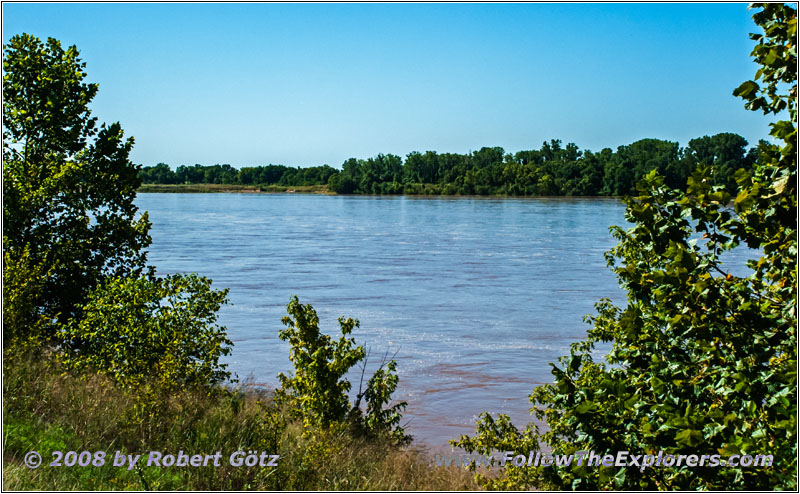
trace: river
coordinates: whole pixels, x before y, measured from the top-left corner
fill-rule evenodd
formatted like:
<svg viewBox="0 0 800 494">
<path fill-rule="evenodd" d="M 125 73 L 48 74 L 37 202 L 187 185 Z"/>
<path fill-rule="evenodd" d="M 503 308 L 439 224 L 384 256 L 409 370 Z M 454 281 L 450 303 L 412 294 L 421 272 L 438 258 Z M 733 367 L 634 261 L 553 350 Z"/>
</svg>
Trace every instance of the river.
<svg viewBox="0 0 800 494">
<path fill-rule="evenodd" d="M 214 288 L 229 288 L 232 305 L 224 307 L 219 316 L 235 346 L 226 362 L 239 379 L 269 386 L 277 385 L 276 373 L 291 371 L 287 345 L 276 337 L 290 297 L 295 294 L 318 311 L 323 332 L 338 334 L 338 316 L 357 317 L 362 325 L 353 332 L 356 340 L 371 350 L 368 371 L 376 367 L 386 352 L 397 360 L 400 382 L 396 397 L 410 403 L 403 419 L 416 441 L 437 447 L 462 434 L 475 432 L 474 422 L 480 412 L 507 413 L 519 427 L 530 421 L 528 396 L 535 385 L 552 381 L 549 363 L 568 353 L 570 344 L 584 337 L 588 326 L 581 320 L 603 296 L 621 304 L 625 298 L 603 256 L 615 243 L 608 231 L 609 225 L 624 225 L 624 207 L 618 199 L 526 198 L 438 198 L 383 196 L 333 196 L 290 194 L 138 194 L 135 204 L 148 211 L 153 224 L 149 260 L 161 274 L 195 271 L 214 280 Z M 356 388 L 360 373 L 350 375 Z"/>
</svg>

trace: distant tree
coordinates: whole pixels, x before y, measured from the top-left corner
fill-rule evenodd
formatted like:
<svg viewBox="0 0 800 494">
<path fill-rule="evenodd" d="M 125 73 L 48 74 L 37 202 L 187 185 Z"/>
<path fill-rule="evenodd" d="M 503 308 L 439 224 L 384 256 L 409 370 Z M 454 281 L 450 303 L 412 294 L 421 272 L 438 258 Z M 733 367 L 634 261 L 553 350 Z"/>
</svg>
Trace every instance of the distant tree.
<svg viewBox="0 0 800 494">
<path fill-rule="evenodd" d="M 191 167 L 183 165 L 179 166 L 176 171 L 176 176 L 178 180 L 178 183 L 187 184 L 195 184 L 204 183 L 205 177 L 205 171 L 203 165 L 196 164 Z"/>
<path fill-rule="evenodd" d="M 679 146 L 677 142 L 672 142 L 655 139 L 642 139 L 631 144 L 618 147 L 617 151 L 606 167 L 606 174 L 604 182 L 605 189 L 609 195 L 626 195 L 635 191 L 635 184 L 651 171 L 656 170 L 663 175 L 676 164 L 680 161 Z"/>
<path fill-rule="evenodd" d="M 260 183 L 259 169 L 255 167 L 244 167 L 239 170 L 237 174 L 236 183 L 244 185 L 255 185 Z"/>
<path fill-rule="evenodd" d="M 277 184 L 285 172 L 287 167 L 280 165 L 273 165 L 271 164 L 265 167 L 260 167 L 259 177 L 259 183 L 270 184 Z"/>
<path fill-rule="evenodd" d="M 356 183 L 350 176 L 343 173 L 338 173 L 329 177 L 328 184 L 328 189 L 338 194 L 351 194 L 355 192 L 356 187 Z"/>
<path fill-rule="evenodd" d="M 736 172 L 740 169 L 750 171 L 753 165 L 753 157 L 747 153 L 747 142 L 742 136 L 731 133 L 721 133 L 710 137 L 706 136 L 690 140 L 686 152 L 692 172 L 699 163 L 711 167 L 713 184 L 722 185 L 731 193 L 735 192 L 737 188 L 735 177 Z"/>
<path fill-rule="evenodd" d="M 484 147 L 479 150 L 472 153 L 471 160 L 473 167 L 480 169 L 489 167 L 491 165 L 503 162 L 504 150 L 502 147 Z"/>
<path fill-rule="evenodd" d="M 425 175 L 425 171 L 421 153 L 415 151 L 407 154 L 403 168 L 403 183 L 423 183 Z"/>
<path fill-rule="evenodd" d="M 732 187 L 733 175 L 738 168 L 750 169 L 758 156 L 758 150 L 754 148 L 745 153 L 746 140 L 735 134 L 726 133 L 692 140 L 685 153 L 676 143 L 655 139 L 645 139 L 619 147 L 616 153 L 607 148 L 598 153 L 582 151 L 573 142 L 563 146 L 557 138 L 543 144 L 541 149 L 505 155 L 502 148 L 485 147 L 469 154 L 426 152 L 410 152 L 404 161 L 397 155 L 381 154 L 365 159 L 349 159 L 344 163 L 340 178 L 338 170 L 326 165 L 301 168 L 273 165 L 236 169 L 226 165 L 179 167 L 174 173 L 164 164 L 142 168 L 138 176 L 146 183 L 207 183 L 252 185 L 261 184 L 278 184 L 284 186 L 307 186 L 328 184 L 329 190 L 340 193 L 410 194 L 550 195 L 559 196 L 625 195 L 634 192 L 634 184 L 654 168 L 663 175 L 667 186 L 684 189 L 689 174 L 702 162 L 713 165 L 712 183 Z"/>
<path fill-rule="evenodd" d="M 604 162 L 607 161 L 607 156 L 611 154 L 611 150 L 607 148 L 596 154 L 590 152 L 586 152 L 581 163 L 581 178 L 578 186 L 579 194 L 585 196 L 598 195 L 601 193 L 604 167 Z"/>
<path fill-rule="evenodd" d="M 161 163 L 151 167 L 142 167 L 138 173 L 138 176 L 142 183 L 155 184 L 176 184 L 178 179 L 176 175 L 167 164 Z"/>
</svg>

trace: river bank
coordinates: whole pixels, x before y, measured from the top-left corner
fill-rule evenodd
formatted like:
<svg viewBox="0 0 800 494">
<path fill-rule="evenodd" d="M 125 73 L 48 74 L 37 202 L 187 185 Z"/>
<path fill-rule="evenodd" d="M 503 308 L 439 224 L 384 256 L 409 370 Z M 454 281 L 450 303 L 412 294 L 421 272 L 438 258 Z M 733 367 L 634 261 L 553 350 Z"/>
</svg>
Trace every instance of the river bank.
<svg viewBox="0 0 800 494">
<path fill-rule="evenodd" d="M 151 387 L 147 398 L 124 390 L 102 374 L 66 372 L 54 354 L 6 354 L 4 362 L 4 451 L 3 486 L 9 490 L 81 491 L 154 490 L 194 490 L 198 491 L 251 490 L 474 490 L 479 488 L 470 472 L 457 466 L 435 467 L 432 454 L 419 445 L 399 446 L 388 441 L 360 437 L 351 433 L 335 434 L 305 428 L 287 409 L 272 409 L 272 392 L 246 385 L 227 386 L 210 390 L 188 389 L 167 392 Z M 202 454 L 221 457 L 221 461 L 202 465 L 154 466 L 143 461 L 152 451 L 174 456 Z M 248 453 L 255 451 L 277 456 L 276 466 L 238 466 L 227 460 L 237 451 Z M 71 461 L 68 452 L 80 455 L 90 454 L 92 461 L 69 468 L 55 468 L 49 464 L 59 457 L 53 451 L 67 453 L 65 466 Z M 116 456 L 139 459 L 135 467 L 125 468 L 113 463 Z M 36 452 L 43 462 L 40 468 L 31 467 L 31 452 Z"/>
<path fill-rule="evenodd" d="M 397 197 L 401 196 L 416 197 L 457 198 L 477 199 L 486 198 L 494 199 L 498 198 L 519 199 L 598 199 L 602 200 L 609 199 L 620 199 L 622 196 L 603 196 L 595 195 L 589 196 L 525 195 L 491 194 L 478 195 L 472 194 L 445 194 L 436 192 L 429 188 L 421 188 L 419 192 L 414 193 L 390 194 L 340 194 L 330 191 L 327 185 L 293 186 L 269 185 L 210 184 L 143 184 L 137 189 L 137 193 L 228 193 L 283 194 L 287 193 L 348 196 L 381 197 Z"/>
<path fill-rule="evenodd" d="M 142 184 L 137 191 L 140 193 L 295 193 L 318 194 L 333 194 L 328 189 L 327 185 L 297 186 L 265 185 L 208 184 Z"/>
</svg>

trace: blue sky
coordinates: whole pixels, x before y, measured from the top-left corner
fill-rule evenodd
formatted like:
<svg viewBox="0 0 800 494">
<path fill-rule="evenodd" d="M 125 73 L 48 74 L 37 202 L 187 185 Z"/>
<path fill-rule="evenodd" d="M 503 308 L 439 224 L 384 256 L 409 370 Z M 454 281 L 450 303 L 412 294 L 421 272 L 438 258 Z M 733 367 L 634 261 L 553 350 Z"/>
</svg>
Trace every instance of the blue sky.
<svg viewBox="0 0 800 494">
<path fill-rule="evenodd" d="M 87 66 L 88 80 L 101 84 L 92 109 L 102 122 L 120 121 L 127 134 L 136 138 L 132 161 L 146 165 L 165 162 L 171 165 L 229 163 L 237 167 L 270 163 L 297 166 L 328 164 L 338 167 L 349 157 L 367 158 L 378 153 L 407 154 L 412 151 L 467 152 L 485 146 L 502 146 L 509 152 L 540 148 L 542 141 L 557 138 L 596 151 L 650 137 L 679 141 L 683 147 L 694 137 L 730 131 L 742 135 L 752 144 L 767 136 L 769 118 L 746 110 L 731 90 L 755 74 L 748 33 L 757 29 L 745 4 L 99 4 L 4 4 L 3 9 L 3 42 L 22 32 L 77 45 Z"/>
</svg>

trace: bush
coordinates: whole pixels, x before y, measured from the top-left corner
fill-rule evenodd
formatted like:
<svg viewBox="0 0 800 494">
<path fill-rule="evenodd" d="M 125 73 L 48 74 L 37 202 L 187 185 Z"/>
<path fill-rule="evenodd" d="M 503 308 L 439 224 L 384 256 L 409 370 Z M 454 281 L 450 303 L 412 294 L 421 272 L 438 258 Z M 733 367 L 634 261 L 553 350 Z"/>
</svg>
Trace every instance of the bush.
<svg viewBox="0 0 800 494">
<path fill-rule="evenodd" d="M 166 389 L 178 389 L 186 386 L 208 388 L 229 378 L 230 374 L 224 370 L 226 365 L 219 362 L 220 357 L 229 354 L 232 343 L 226 336 L 225 328 L 216 325 L 217 311 L 226 301 L 227 290 L 213 290 L 209 279 L 192 274 L 187 276 L 177 275 L 161 278 L 112 278 L 90 293 L 88 300 L 82 308 L 83 316 L 66 324 L 58 334 L 63 342 L 62 362 L 69 368 L 81 371 L 95 370 L 106 374 L 122 386 L 135 388 L 153 379 Z"/>
<path fill-rule="evenodd" d="M 4 348 L 19 346 L 21 352 L 23 347 L 40 346 L 43 335 L 52 334 L 54 325 L 53 317 L 45 314 L 41 307 L 41 289 L 46 284 L 47 270 L 43 262 L 36 263 L 31 257 L 27 247 L 21 254 L 9 252 L 4 252 L 3 273 L 3 319 L 4 327 L 3 336 Z"/>
<path fill-rule="evenodd" d="M 303 421 L 304 426 L 310 430 L 335 428 L 350 424 L 368 436 L 389 436 L 400 442 L 407 442 L 410 438 L 399 425 L 401 414 L 407 404 L 401 401 L 388 409 L 382 408 L 389 403 L 397 385 L 396 362 L 390 361 L 382 365 L 368 381 L 365 392 L 359 391 L 355 404 L 351 407 L 347 393 L 351 390 L 352 385 L 344 376 L 357 364 L 366 358 L 366 352 L 362 346 L 356 346 L 354 339 L 347 336 L 360 324 L 356 319 L 339 317 L 341 335 L 335 343 L 331 337 L 320 333 L 318 315 L 311 305 L 302 305 L 295 295 L 287 306 L 288 315 L 282 319 L 287 328 L 279 331 L 279 338 L 291 344 L 290 357 L 295 369 L 294 375 L 290 377 L 282 373 L 278 375 L 281 386 L 276 392 L 276 403 L 288 406 L 292 414 Z M 359 408 L 362 396 L 366 403 L 366 416 Z"/>
<path fill-rule="evenodd" d="M 383 407 L 391 402 L 391 396 L 396 389 L 399 379 L 396 373 L 396 362 L 392 360 L 381 366 L 369 380 L 363 395 L 366 403 L 366 414 L 361 418 L 360 413 L 356 416 L 360 418 L 360 422 L 367 435 L 373 437 L 388 437 L 400 444 L 411 442 L 411 436 L 406 434 L 403 428 L 399 426 L 403 411 L 407 405 L 406 402 L 399 402 L 385 409 Z M 357 404 L 353 406 L 356 411 L 361 412 Z"/>
</svg>

